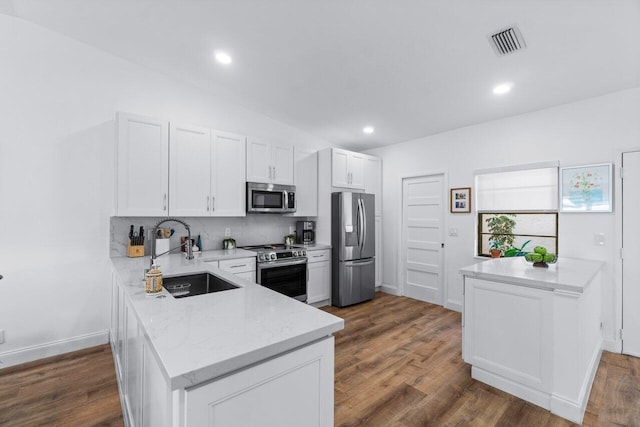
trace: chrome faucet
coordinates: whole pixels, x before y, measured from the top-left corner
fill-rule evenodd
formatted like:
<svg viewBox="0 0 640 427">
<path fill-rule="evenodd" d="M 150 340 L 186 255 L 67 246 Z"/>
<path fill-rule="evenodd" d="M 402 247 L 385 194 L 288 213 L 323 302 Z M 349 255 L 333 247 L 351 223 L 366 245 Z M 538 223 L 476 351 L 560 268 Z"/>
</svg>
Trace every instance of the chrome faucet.
<svg viewBox="0 0 640 427">
<path fill-rule="evenodd" d="M 151 252 L 151 256 L 150 260 L 151 268 L 155 265 L 157 258 L 172 251 L 182 247 L 184 245 L 186 245 L 186 259 L 190 260 L 194 259 L 192 248 L 190 226 L 184 221 L 177 218 L 167 218 L 160 221 L 154 225 L 152 232 Z M 156 254 L 156 244 L 157 232 L 160 225 L 167 222 L 177 222 L 182 224 L 185 228 L 188 234 L 187 241 L 183 244 L 161 254 Z"/>
</svg>

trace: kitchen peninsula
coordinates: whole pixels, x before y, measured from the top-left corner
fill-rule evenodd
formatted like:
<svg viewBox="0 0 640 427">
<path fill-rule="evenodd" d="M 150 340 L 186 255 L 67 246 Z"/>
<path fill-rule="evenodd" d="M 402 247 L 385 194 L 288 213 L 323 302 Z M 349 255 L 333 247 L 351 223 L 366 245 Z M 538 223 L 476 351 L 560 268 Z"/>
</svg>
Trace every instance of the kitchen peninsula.
<svg viewBox="0 0 640 427">
<path fill-rule="evenodd" d="M 190 262 L 178 254 L 159 258 L 160 269 L 166 277 L 191 273 L 208 272 L 239 287 L 231 290 L 177 299 L 165 291 L 160 295 L 146 295 L 142 280 L 144 268 L 148 267 L 148 259 L 113 258 L 113 304 L 111 335 L 124 412 L 131 425 L 176 426 L 227 425 L 256 425 L 277 426 L 298 425 L 301 419 L 314 425 L 333 426 L 334 332 L 343 328 L 344 320 L 217 268 L 218 261 L 255 256 L 251 251 L 237 250 L 203 252 Z"/>
<path fill-rule="evenodd" d="M 549 410 L 555 414 L 575 422 L 581 423 L 600 358 L 602 345 L 601 326 L 601 262 L 562 258 L 558 263 L 545 268 L 534 267 L 521 257 L 492 259 L 460 269 L 464 278 L 463 337 L 463 359 L 472 366 L 472 377 Z"/>
</svg>

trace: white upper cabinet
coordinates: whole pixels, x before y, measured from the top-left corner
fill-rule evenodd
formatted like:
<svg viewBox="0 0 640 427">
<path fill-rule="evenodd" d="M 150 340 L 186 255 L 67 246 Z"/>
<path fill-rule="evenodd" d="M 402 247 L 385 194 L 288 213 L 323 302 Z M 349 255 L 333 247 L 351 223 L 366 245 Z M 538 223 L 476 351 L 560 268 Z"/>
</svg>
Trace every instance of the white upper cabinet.
<svg viewBox="0 0 640 427">
<path fill-rule="evenodd" d="M 317 151 L 296 147 L 294 151 L 295 157 L 295 161 L 294 165 L 295 171 L 295 176 L 294 183 L 296 187 L 296 200 L 297 208 L 293 216 L 306 217 L 314 217 L 318 216 L 318 155 Z"/>
<path fill-rule="evenodd" d="M 209 216 L 210 212 L 211 182 L 211 132 L 208 128 L 172 123 L 170 125 L 170 196 L 169 211 L 172 216 Z"/>
<path fill-rule="evenodd" d="M 293 146 L 285 144 L 274 144 L 253 138 L 250 138 L 247 143 L 246 170 L 246 181 L 251 182 L 257 182 L 277 184 L 293 185 L 294 181 L 293 170 L 294 172 L 294 156 Z"/>
<path fill-rule="evenodd" d="M 211 185 L 211 216 L 246 216 L 246 183 L 245 179 L 246 171 L 246 148 L 244 136 L 231 133 L 212 130 L 212 134 Z"/>
<path fill-rule="evenodd" d="M 168 212 L 168 196 L 169 184 L 168 173 L 169 151 L 168 136 L 168 122 L 162 120 L 123 113 L 117 113 L 117 119 L 118 137 L 116 147 L 117 170 L 116 215 L 121 216 L 166 216 Z"/>
<path fill-rule="evenodd" d="M 365 185 L 364 181 L 365 171 L 365 155 L 351 151 L 333 148 L 332 151 L 332 187 L 338 187 L 356 189 L 364 189 Z"/>
<path fill-rule="evenodd" d="M 380 158 L 370 156 L 366 156 L 365 159 L 364 188 L 366 193 L 373 194 L 375 195 L 375 216 L 378 217 L 382 215 L 381 207 L 382 205 L 382 162 Z"/>
<path fill-rule="evenodd" d="M 176 216 L 245 216 L 245 136 L 200 127 L 171 123 L 170 131 L 170 214 Z"/>
</svg>

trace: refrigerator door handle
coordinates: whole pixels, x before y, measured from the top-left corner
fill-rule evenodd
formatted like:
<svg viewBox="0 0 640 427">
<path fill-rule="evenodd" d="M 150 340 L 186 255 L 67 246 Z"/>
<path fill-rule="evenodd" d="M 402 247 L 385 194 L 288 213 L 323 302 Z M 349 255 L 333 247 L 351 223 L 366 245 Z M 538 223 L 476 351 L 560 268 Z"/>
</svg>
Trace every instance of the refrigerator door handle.
<svg viewBox="0 0 640 427">
<path fill-rule="evenodd" d="M 362 217 L 362 240 L 361 251 L 364 251 L 366 243 L 367 229 L 367 214 L 365 205 L 363 200 L 361 199 L 360 198 Z"/>
<path fill-rule="evenodd" d="M 366 266 L 374 263 L 374 259 L 373 258 L 365 261 L 346 261 L 344 262 L 344 266 L 349 267 L 355 267 Z"/>
</svg>

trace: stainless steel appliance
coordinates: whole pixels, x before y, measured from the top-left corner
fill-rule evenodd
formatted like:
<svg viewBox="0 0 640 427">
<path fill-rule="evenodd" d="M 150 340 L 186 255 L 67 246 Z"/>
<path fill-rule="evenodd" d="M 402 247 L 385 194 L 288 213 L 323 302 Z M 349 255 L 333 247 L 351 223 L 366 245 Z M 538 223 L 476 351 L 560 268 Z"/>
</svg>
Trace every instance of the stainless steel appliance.
<svg viewBox="0 0 640 427">
<path fill-rule="evenodd" d="M 307 245 L 315 243 L 315 221 L 298 221 L 296 224 L 296 237 L 297 243 Z"/>
<path fill-rule="evenodd" d="M 246 205 L 247 213 L 291 213 L 296 211 L 295 186 L 247 182 L 247 201 Z"/>
<path fill-rule="evenodd" d="M 332 302 L 334 306 L 342 307 L 373 299 L 375 291 L 375 230 L 374 207 L 374 195 L 362 193 L 341 192 L 332 194 L 332 244 L 333 248 L 332 265 Z"/>
<path fill-rule="evenodd" d="M 248 246 L 242 248 L 244 249 L 256 252 L 257 268 L 256 274 L 257 278 L 257 283 L 270 289 L 301 301 L 306 302 L 307 298 L 307 282 L 308 278 L 306 250 L 297 248 L 292 248 L 279 243 L 274 245 Z"/>
</svg>

